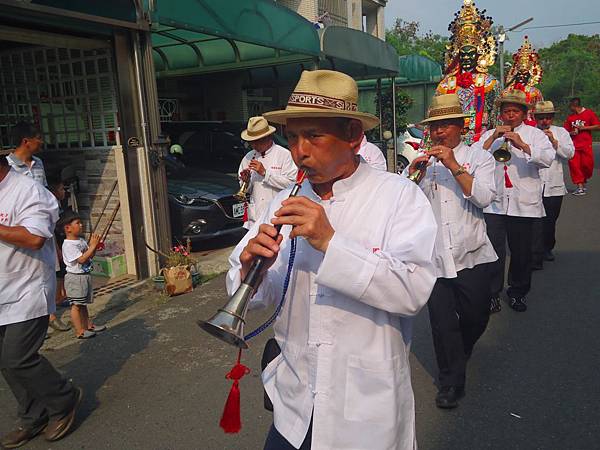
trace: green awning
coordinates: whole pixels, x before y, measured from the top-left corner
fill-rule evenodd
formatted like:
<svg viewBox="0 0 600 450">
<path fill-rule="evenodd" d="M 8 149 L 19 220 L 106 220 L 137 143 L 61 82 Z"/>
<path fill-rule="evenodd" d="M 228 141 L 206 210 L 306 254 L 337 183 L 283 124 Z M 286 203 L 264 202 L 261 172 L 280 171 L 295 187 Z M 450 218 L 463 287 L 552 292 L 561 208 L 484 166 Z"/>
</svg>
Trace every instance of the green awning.
<svg viewBox="0 0 600 450">
<path fill-rule="evenodd" d="M 398 65 L 398 73 L 395 79 L 395 84 L 398 86 L 414 84 L 420 84 L 435 83 L 441 80 L 442 76 L 442 69 L 440 65 L 434 61 L 426 57 L 419 55 L 406 55 L 397 57 Z M 377 80 L 362 80 L 358 82 L 359 89 L 364 90 L 374 89 L 377 84 Z M 386 87 L 390 86 L 390 80 L 386 78 L 382 80 L 382 87 Z"/>
<path fill-rule="evenodd" d="M 422 82 L 420 81 L 431 82 L 440 81 L 442 77 L 442 69 L 441 65 L 429 58 L 419 55 L 407 55 L 399 57 L 398 62 L 400 75 L 406 78 L 408 82 Z"/>
<path fill-rule="evenodd" d="M 395 76 L 398 72 L 398 55 L 394 48 L 389 44 L 375 37 L 361 31 L 344 27 L 330 26 L 319 31 L 322 54 L 320 68 L 337 70 L 348 74 L 356 79 L 369 79 Z"/>
<path fill-rule="evenodd" d="M 320 49 L 316 31 L 311 23 L 291 10 L 270 0 L 232 0 L 222 1 L 200 0 L 158 0 L 156 9 L 153 13 L 152 41 L 155 67 L 158 77 L 198 74 L 276 65 L 318 58 Z"/>
</svg>

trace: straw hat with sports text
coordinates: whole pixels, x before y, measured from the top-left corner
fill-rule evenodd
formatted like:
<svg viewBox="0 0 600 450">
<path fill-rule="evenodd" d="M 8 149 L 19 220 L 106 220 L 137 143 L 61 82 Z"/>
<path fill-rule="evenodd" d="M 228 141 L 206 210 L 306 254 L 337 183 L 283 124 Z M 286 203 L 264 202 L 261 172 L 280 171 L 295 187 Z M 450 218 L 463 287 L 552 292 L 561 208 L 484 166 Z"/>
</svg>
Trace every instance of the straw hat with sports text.
<svg viewBox="0 0 600 450">
<path fill-rule="evenodd" d="M 358 111 L 358 88 L 354 79 L 347 75 L 340 72 L 327 70 L 302 71 L 299 82 L 290 96 L 286 109 L 265 113 L 264 116 L 273 123 L 286 124 L 287 119 L 294 118 L 327 117 L 355 119 L 361 121 L 364 130 L 372 129 L 379 124 L 379 119 L 373 115 Z"/>
<path fill-rule="evenodd" d="M 527 103 L 527 99 L 526 94 L 522 91 L 518 89 L 508 89 L 503 92 L 501 96 L 497 101 L 498 105 L 506 103 L 521 105 L 529 108 L 529 104 Z"/>
<path fill-rule="evenodd" d="M 256 116 L 250 118 L 248 122 L 247 129 L 241 132 L 241 138 L 245 141 L 249 142 L 259 140 L 272 134 L 277 130 L 272 126 L 270 126 L 267 120 L 262 116 Z"/>
<path fill-rule="evenodd" d="M 552 101 L 544 101 L 536 103 L 533 113 L 534 115 L 549 114 L 554 114 L 559 111 L 556 110 Z"/>
<path fill-rule="evenodd" d="M 428 110 L 427 118 L 420 122 L 424 124 L 442 120 L 464 118 L 468 117 L 468 115 L 464 114 L 457 94 L 443 94 L 445 95 L 434 96 L 432 99 L 431 104 Z"/>
</svg>

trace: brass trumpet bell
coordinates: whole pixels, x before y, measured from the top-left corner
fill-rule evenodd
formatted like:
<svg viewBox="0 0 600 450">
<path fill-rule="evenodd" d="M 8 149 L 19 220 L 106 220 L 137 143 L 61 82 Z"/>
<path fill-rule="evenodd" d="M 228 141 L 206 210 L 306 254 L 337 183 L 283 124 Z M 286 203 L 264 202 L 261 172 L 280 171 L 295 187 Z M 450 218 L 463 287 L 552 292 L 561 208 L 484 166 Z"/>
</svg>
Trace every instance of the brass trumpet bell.
<svg viewBox="0 0 600 450">
<path fill-rule="evenodd" d="M 234 198 L 241 201 L 246 201 L 247 199 L 247 192 L 249 187 L 249 183 L 245 181 L 243 181 L 241 186 L 239 190 L 236 194 L 233 195 Z"/>
<path fill-rule="evenodd" d="M 197 323 L 203 330 L 229 344 L 246 350 L 248 346 L 244 339 L 244 330 L 245 318 L 249 302 L 254 292 L 253 288 L 243 282 L 234 294 L 223 308 L 219 309 L 213 317 L 206 321 L 198 319 Z"/>
<path fill-rule="evenodd" d="M 493 152 L 493 156 L 496 161 L 503 163 L 508 162 L 511 158 L 511 153 L 508 147 L 508 145 L 506 141 L 501 144 L 501 145 L 498 149 Z"/>
</svg>

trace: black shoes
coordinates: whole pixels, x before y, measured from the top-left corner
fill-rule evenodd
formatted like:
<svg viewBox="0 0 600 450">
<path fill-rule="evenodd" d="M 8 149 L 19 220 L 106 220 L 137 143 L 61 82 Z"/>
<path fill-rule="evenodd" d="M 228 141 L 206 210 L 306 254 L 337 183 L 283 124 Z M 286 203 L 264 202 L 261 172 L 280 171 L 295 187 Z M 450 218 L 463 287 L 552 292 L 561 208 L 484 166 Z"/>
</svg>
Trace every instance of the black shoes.
<svg viewBox="0 0 600 450">
<path fill-rule="evenodd" d="M 459 404 L 459 400 L 465 396 L 465 392 L 464 387 L 460 386 L 446 386 L 440 388 L 436 397 L 435 402 L 437 407 L 443 409 L 451 409 L 456 408 Z"/>
<path fill-rule="evenodd" d="M 490 309 L 490 314 L 496 313 L 501 311 L 501 305 L 500 298 L 498 297 L 493 297 L 491 298 Z"/>
<path fill-rule="evenodd" d="M 544 258 L 542 258 L 546 261 L 554 261 L 555 259 L 555 257 L 552 251 L 547 251 L 546 253 L 545 251 Z"/>
<path fill-rule="evenodd" d="M 518 312 L 524 312 L 527 310 L 527 306 L 525 302 L 525 298 L 523 297 L 511 297 L 510 300 L 510 307 L 514 310 Z"/>
<path fill-rule="evenodd" d="M 543 261 L 537 261 L 532 263 L 532 270 L 535 271 L 539 270 L 543 270 Z"/>
</svg>

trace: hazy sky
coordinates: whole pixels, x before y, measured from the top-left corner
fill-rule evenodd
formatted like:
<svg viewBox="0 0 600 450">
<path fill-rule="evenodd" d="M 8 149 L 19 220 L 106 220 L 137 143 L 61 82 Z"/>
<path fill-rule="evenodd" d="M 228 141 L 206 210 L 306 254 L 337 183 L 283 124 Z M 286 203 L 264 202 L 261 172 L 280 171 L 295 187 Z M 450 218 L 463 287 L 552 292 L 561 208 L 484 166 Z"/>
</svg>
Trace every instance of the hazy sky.
<svg viewBox="0 0 600 450">
<path fill-rule="evenodd" d="M 495 25 L 501 25 L 508 28 L 530 17 L 534 17 L 534 20 L 522 28 L 548 25 L 600 21 L 600 0 L 475 0 L 475 5 L 481 9 L 487 9 L 487 14 L 492 17 Z M 392 27 L 397 17 L 407 20 L 420 22 L 422 31 L 431 30 L 436 33 L 448 36 L 447 27 L 455 12 L 459 10 L 462 4 L 462 0 L 388 0 L 385 15 L 386 28 Z M 505 44 L 505 48 L 510 51 L 515 51 L 526 33 L 535 47 L 547 46 L 571 33 L 590 35 L 595 34 L 600 34 L 600 23 L 592 25 L 539 29 L 533 29 L 509 33 L 509 39 Z"/>
</svg>

